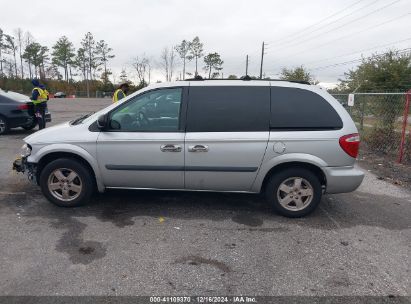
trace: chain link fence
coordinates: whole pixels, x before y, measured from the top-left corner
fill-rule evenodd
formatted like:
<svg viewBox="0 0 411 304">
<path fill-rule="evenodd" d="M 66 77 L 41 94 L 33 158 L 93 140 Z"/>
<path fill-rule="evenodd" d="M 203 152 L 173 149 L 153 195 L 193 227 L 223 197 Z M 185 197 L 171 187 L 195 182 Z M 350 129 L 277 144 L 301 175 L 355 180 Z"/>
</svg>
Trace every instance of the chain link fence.
<svg viewBox="0 0 411 304">
<path fill-rule="evenodd" d="M 373 155 L 382 156 L 388 160 L 411 164 L 411 123 L 410 106 L 411 92 L 407 93 L 358 93 L 352 94 L 354 105 L 348 105 L 349 94 L 332 94 L 348 111 L 356 124 L 361 136 L 362 145 L 360 151 L 360 157 L 365 155 L 369 157 Z"/>
<path fill-rule="evenodd" d="M 90 91 L 90 98 L 112 98 L 114 92 L 98 91 Z M 87 91 L 77 91 L 73 94 L 69 96 L 74 96 L 77 98 L 87 98 Z"/>
</svg>

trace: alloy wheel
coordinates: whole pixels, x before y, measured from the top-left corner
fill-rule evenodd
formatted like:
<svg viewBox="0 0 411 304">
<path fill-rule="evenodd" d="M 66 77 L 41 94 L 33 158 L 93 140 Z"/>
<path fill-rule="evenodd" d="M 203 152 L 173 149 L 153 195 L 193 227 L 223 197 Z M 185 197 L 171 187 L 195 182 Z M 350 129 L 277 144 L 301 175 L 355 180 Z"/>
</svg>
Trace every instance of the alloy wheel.
<svg viewBox="0 0 411 304">
<path fill-rule="evenodd" d="M 310 204 L 313 199 L 314 195 L 314 190 L 311 184 L 305 179 L 301 177 L 290 177 L 282 182 L 278 188 L 277 193 L 277 198 L 279 203 L 286 209 L 292 211 L 299 211 L 304 209 Z"/>
<path fill-rule="evenodd" d="M 83 187 L 82 181 L 80 177 L 76 172 L 71 169 L 64 168 L 60 168 L 55 170 L 49 175 L 48 182 L 48 188 L 50 192 L 53 196 L 59 200 L 67 202 L 72 201 L 79 197 L 82 191 Z"/>
</svg>

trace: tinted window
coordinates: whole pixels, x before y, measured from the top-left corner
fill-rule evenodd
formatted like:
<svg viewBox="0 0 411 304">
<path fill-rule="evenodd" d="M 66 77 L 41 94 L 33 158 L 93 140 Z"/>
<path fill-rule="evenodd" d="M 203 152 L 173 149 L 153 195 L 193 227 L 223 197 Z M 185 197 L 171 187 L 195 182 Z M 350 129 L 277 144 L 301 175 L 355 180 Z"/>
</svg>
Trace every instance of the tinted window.
<svg viewBox="0 0 411 304">
<path fill-rule="evenodd" d="M 330 104 L 326 100 L 316 93 L 306 90 L 296 88 L 276 87 L 271 87 L 271 114 L 270 125 L 272 129 L 278 129 L 315 130 L 340 129 L 343 125 L 342 120 Z"/>
<path fill-rule="evenodd" d="M 207 86 L 203 87 L 190 87 L 187 122 L 187 132 L 226 132 L 267 131 L 269 128 L 269 92 L 269 87 L 252 87 Z"/>
<path fill-rule="evenodd" d="M 111 120 L 110 124 L 111 128 L 115 130 L 128 132 L 151 131 L 161 132 L 174 131 L 178 131 L 179 127 L 179 122 L 182 94 L 182 88 L 170 88 L 151 91 L 137 96 L 136 97 L 115 109 L 111 114 L 110 118 Z"/>
</svg>

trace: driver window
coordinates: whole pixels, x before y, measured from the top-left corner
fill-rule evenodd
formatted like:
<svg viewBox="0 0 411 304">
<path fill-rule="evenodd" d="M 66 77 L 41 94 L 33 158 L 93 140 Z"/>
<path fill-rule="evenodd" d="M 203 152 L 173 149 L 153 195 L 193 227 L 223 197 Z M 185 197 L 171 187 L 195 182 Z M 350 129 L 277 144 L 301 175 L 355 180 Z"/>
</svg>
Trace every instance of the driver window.
<svg viewBox="0 0 411 304">
<path fill-rule="evenodd" d="M 156 90 L 137 96 L 114 110 L 110 116 L 110 130 L 120 130 L 126 132 L 152 131 L 159 132 L 179 131 L 179 122 L 182 92 L 182 88 L 172 88 L 168 89 L 164 89 Z"/>
</svg>

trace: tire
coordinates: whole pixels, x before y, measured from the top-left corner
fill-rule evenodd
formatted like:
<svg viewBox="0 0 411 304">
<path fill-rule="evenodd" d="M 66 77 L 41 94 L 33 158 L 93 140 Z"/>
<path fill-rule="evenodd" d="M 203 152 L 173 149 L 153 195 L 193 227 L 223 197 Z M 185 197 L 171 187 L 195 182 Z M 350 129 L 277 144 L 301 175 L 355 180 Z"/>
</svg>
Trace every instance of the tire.
<svg viewBox="0 0 411 304">
<path fill-rule="evenodd" d="M 42 192 L 49 201 L 54 204 L 61 207 L 75 207 L 83 205 L 89 202 L 94 191 L 94 179 L 89 169 L 79 161 L 68 158 L 62 158 L 53 161 L 46 165 L 41 172 L 39 182 Z"/>
<path fill-rule="evenodd" d="M 0 115 L 0 135 L 6 134 L 9 130 L 9 127 L 7 119 L 3 116 Z"/>
<path fill-rule="evenodd" d="M 24 130 L 29 131 L 35 128 L 37 124 L 37 121 L 35 117 L 33 121 L 30 125 L 22 126 L 22 127 Z"/>
<path fill-rule="evenodd" d="M 287 168 L 275 174 L 269 179 L 265 189 L 265 194 L 267 200 L 276 212 L 286 217 L 294 218 L 306 216 L 307 215 L 314 211 L 320 202 L 322 195 L 322 186 L 317 176 L 310 170 L 303 168 Z"/>
</svg>

